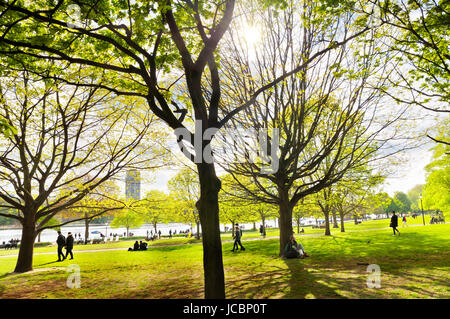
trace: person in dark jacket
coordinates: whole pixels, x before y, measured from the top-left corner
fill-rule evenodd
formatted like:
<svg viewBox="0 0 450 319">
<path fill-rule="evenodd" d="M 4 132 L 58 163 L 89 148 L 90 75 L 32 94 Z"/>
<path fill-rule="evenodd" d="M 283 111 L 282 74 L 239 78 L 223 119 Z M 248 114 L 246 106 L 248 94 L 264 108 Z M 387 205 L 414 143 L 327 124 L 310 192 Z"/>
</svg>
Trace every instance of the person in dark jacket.
<svg viewBox="0 0 450 319">
<path fill-rule="evenodd" d="M 134 244 L 134 248 L 133 246 L 134 251 L 139 251 L 139 243 L 137 240 Z"/>
<path fill-rule="evenodd" d="M 70 231 L 66 240 L 66 254 L 65 258 L 67 258 L 70 253 L 71 258 L 69 259 L 73 259 L 73 253 L 72 251 L 73 247 L 74 239 Z"/>
<path fill-rule="evenodd" d="M 242 231 L 240 230 L 238 225 L 236 225 L 235 230 L 235 234 L 234 239 L 235 239 L 233 247 L 234 248 L 230 251 L 235 252 L 233 251 L 238 250 L 238 245 L 240 246 L 242 251 L 245 251 L 245 249 L 241 243 Z"/>
<path fill-rule="evenodd" d="M 393 229 L 393 236 L 395 236 L 395 232 L 397 231 L 400 236 L 400 233 L 397 228 L 398 226 L 398 217 L 395 213 L 395 211 L 392 211 L 392 215 L 393 214 L 391 218 L 390 227 L 394 228 Z"/>
<path fill-rule="evenodd" d="M 58 259 L 58 261 L 63 261 L 65 258 L 64 254 L 62 250 L 66 243 L 66 239 L 65 238 L 62 234 L 61 231 L 58 231 L 58 235 L 56 243 L 57 243 Z M 61 258 L 62 256 L 62 260 Z"/>
<path fill-rule="evenodd" d="M 148 244 L 146 242 L 140 241 L 139 246 L 139 250 L 146 251 L 144 250 L 148 250 L 147 249 Z"/>
<path fill-rule="evenodd" d="M 293 234 L 290 239 L 290 240 L 285 247 L 284 256 L 287 258 L 302 258 L 309 257 L 309 256 L 304 250 L 303 246 L 299 243 L 297 243 L 295 238 Z"/>
</svg>

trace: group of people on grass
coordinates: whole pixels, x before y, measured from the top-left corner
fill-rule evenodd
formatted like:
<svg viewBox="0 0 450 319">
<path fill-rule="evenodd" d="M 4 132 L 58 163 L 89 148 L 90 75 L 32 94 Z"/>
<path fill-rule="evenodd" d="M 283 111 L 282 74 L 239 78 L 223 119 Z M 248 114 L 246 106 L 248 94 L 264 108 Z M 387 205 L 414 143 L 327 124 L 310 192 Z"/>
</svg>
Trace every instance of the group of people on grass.
<svg viewBox="0 0 450 319">
<path fill-rule="evenodd" d="M 136 241 L 135 240 L 134 246 L 129 248 L 128 251 L 143 251 L 147 250 L 148 244 L 148 243 L 141 241 L 140 242 Z"/>
</svg>

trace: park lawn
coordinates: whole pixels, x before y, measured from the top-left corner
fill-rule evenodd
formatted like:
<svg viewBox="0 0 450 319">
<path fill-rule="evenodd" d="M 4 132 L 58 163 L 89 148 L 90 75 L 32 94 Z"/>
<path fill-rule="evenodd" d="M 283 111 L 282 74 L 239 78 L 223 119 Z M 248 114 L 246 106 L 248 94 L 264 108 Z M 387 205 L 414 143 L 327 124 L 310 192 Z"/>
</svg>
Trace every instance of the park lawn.
<svg viewBox="0 0 450 319">
<path fill-rule="evenodd" d="M 381 220 L 371 220 L 363 221 L 361 224 L 355 225 L 353 221 L 345 221 L 345 231 L 353 231 L 366 230 L 389 227 L 390 219 L 383 219 Z M 127 241 L 109 242 L 105 244 L 85 245 L 74 245 L 74 251 L 109 249 L 127 248 L 133 246 L 134 240 Z M 153 245 L 158 246 L 172 245 L 201 243 L 201 241 L 194 238 L 175 237 L 170 239 L 168 238 L 152 241 L 148 241 L 149 246 Z M 251 239 L 262 238 L 258 230 L 244 230 L 242 240 Z M 305 235 L 312 234 L 323 234 L 325 230 L 308 226 L 309 227 L 303 227 Z M 56 250 L 54 245 L 53 246 L 41 247 L 36 247 L 34 250 L 35 253 L 46 253 L 55 252 Z M 415 219 L 411 218 L 407 218 L 407 225 L 411 226 L 416 225 L 422 225 L 423 221 L 421 215 Z M 279 228 L 268 228 L 266 231 L 266 238 L 275 237 L 279 236 Z M 10 250 L 0 250 L 0 256 L 13 255 L 17 255 L 19 250 L 17 249 Z M 231 232 L 221 233 L 221 241 L 232 241 L 232 237 Z M 332 234 L 340 233 L 340 228 L 332 228 L 332 224 L 330 229 Z M 425 222 L 429 223 L 431 216 L 425 216 Z M 403 223 L 401 221 L 398 228 L 403 229 Z M 295 232 L 297 232 L 297 228 L 295 225 L 293 228 Z"/>
<path fill-rule="evenodd" d="M 133 247 L 135 240 L 130 240 L 128 241 L 122 241 L 110 242 L 103 244 L 74 245 L 74 252 L 79 251 L 94 250 L 113 249 L 126 248 Z M 151 246 L 155 246 L 176 245 L 185 244 L 200 243 L 201 241 L 194 238 L 173 238 L 171 239 L 163 239 L 152 241 L 145 241 Z M 34 247 L 34 253 L 56 253 L 56 244 L 50 245 L 52 246 L 38 247 Z M 20 249 L 12 249 L 10 250 L 0 250 L 0 256 L 17 255 Z"/>
<path fill-rule="evenodd" d="M 331 236 L 297 236 L 311 257 L 306 259 L 296 259 L 284 260 L 278 257 L 279 244 L 277 239 L 256 240 L 244 242 L 246 251 L 231 252 L 232 243 L 223 243 L 223 253 L 226 282 L 226 294 L 228 298 L 418 298 L 450 298 L 449 278 L 450 258 L 448 243 L 450 239 L 450 224 L 400 228 L 401 236 L 394 237 L 389 229 L 342 233 L 335 233 Z M 54 255 L 36 255 L 34 259 L 34 272 L 22 274 L 7 274 L 14 269 L 16 257 L 4 257 L 0 259 L 0 298 L 203 298 L 202 245 L 180 245 L 176 246 L 155 246 L 144 252 L 132 252 L 115 250 L 75 254 L 75 259 L 57 263 Z M 381 288 L 367 288 L 367 264 L 378 264 L 381 270 Z M 68 289 L 66 284 L 69 274 L 66 267 L 71 264 L 79 265 L 81 273 L 81 288 Z"/>
</svg>

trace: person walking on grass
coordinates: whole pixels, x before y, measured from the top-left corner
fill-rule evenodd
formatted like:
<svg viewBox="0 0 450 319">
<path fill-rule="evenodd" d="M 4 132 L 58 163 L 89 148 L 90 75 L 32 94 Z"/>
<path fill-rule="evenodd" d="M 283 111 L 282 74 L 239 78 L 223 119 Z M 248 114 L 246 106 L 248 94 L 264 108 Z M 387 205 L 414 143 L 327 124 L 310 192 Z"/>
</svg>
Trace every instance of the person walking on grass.
<svg viewBox="0 0 450 319">
<path fill-rule="evenodd" d="M 67 258 L 70 253 L 71 258 L 69 259 L 73 259 L 73 254 L 72 249 L 73 251 L 73 245 L 74 239 L 71 233 L 70 231 L 66 240 L 66 253 L 65 258 Z"/>
<path fill-rule="evenodd" d="M 245 249 L 241 243 L 242 232 L 239 228 L 238 224 L 236 224 L 235 229 L 234 242 L 232 252 L 233 252 L 236 250 L 238 250 L 238 245 L 240 246 L 242 251 L 245 251 Z"/>
<path fill-rule="evenodd" d="M 403 216 L 403 226 L 407 226 L 407 221 L 406 216 Z"/>
<path fill-rule="evenodd" d="M 62 235 L 61 231 L 57 231 L 58 235 L 56 243 L 57 243 L 58 261 L 63 261 L 65 258 L 63 251 L 63 247 L 64 247 L 66 243 L 66 239 L 65 239 L 64 235 Z"/>
<path fill-rule="evenodd" d="M 390 225 L 393 229 L 393 236 L 395 236 L 395 234 L 396 230 L 399 235 L 400 235 L 400 233 L 398 229 L 397 230 L 398 224 L 398 217 L 395 213 L 395 211 L 392 211 L 392 215 Z"/>
</svg>

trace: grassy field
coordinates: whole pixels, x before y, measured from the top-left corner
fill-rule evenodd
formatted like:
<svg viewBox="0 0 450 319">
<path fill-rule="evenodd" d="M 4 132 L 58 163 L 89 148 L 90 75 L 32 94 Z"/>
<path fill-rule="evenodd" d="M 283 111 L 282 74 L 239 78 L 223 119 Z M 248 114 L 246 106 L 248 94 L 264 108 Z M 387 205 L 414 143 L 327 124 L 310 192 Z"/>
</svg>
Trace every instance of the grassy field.
<svg viewBox="0 0 450 319">
<path fill-rule="evenodd" d="M 306 259 L 284 260 L 278 257 L 279 239 L 251 240 L 243 243 L 247 251 L 231 252 L 232 242 L 224 242 L 223 249 L 227 298 L 450 298 L 449 274 L 450 268 L 450 224 L 412 227 L 400 227 L 401 236 L 395 238 L 384 220 L 367 222 L 359 225 L 348 225 L 346 234 L 334 229 L 332 236 L 313 235 L 297 236 L 311 257 Z M 125 249 L 133 242 L 123 242 L 100 245 L 77 246 L 75 250 L 90 249 L 124 248 L 120 250 L 109 250 L 93 252 L 75 253 L 75 259 L 55 263 L 56 255 L 54 247 L 37 248 L 34 260 L 34 271 L 26 274 L 11 274 L 17 258 L 13 256 L 0 258 L 0 298 L 203 298 L 202 246 L 197 244 L 183 245 L 188 241 L 196 243 L 195 239 L 186 239 L 156 240 L 147 252 L 129 252 Z M 381 270 L 381 288 L 367 288 L 367 264 L 378 264 Z M 69 274 L 66 267 L 74 263 L 80 267 L 81 288 L 68 289 L 66 284 Z M 253 235 L 258 236 L 258 232 L 245 232 L 244 238 L 251 239 Z M 268 232 L 267 237 L 277 234 L 275 228 L 272 234 Z"/>
<path fill-rule="evenodd" d="M 361 224 L 355 225 L 353 221 L 345 222 L 345 228 L 346 232 L 350 232 L 362 230 L 385 228 L 389 226 L 389 219 L 384 219 L 380 220 L 373 220 L 365 221 Z M 117 242 L 110 242 L 105 244 L 85 245 L 75 245 L 74 251 L 91 250 L 112 249 L 127 248 L 133 246 L 134 241 L 119 241 Z M 194 238 L 184 238 L 177 237 L 170 239 L 166 238 L 147 242 L 151 246 L 160 246 L 186 244 L 190 244 L 201 243 L 201 240 L 197 240 Z M 259 231 L 248 230 L 244 230 L 243 235 L 243 239 L 254 239 L 261 238 Z M 305 235 L 314 234 L 324 234 L 324 229 L 313 228 L 309 227 L 303 227 Z M 54 246 L 50 246 L 48 247 L 36 247 L 34 250 L 35 253 L 47 253 L 56 251 Z M 279 228 L 268 228 L 266 232 L 266 238 L 277 237 L 279 236 Z M 422 225 L 422 217 L 414 219 L 409 218 L 407 223 L 409 226 Z M 18 249 L 13 249 L 11 250 L 0 250 L 0 256 L 11 255 L 18 255 Z M 227 233 L 222 233 L 221 237 L 223 241 L 232 241 L 231 231 Z M 334 234 L 341 233 L 339 228 L 331 228 L 331 233 Z M 425 216 L 426 223 L 429 223 L 431 217 Z M 400 229 L 403 228 L 402 223 L 400 223 Z M 297 232 L 297 227 L 294 227 L 294 231 Z"/>
</svg>

